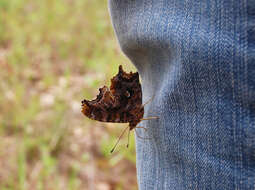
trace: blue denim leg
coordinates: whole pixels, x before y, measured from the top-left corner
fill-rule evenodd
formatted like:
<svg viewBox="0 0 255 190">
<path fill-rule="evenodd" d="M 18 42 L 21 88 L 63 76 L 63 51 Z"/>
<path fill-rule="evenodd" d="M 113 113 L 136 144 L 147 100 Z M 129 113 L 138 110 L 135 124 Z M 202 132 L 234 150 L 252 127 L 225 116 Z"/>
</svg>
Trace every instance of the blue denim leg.
<svg viewBox="0 0 255 190">
<path fill-rule="evenodd" d="M 255 0 L 249 0 L 159 0 L 110 0 L 109 5 L 114 28 L 122 50 L 137 68 L 142 78 L 143 98 L 144 102 L 155 95 L 154 100 L 145 107 L 145 116 L 160 116 L 159 120 L 142 121 L 140 125 L 149 128 L 147 132 L 142 129 L 136 129 L 141 136 L 150 136 L 150 141 L 136 138 L 137 148 L 137 167 L 139 190 L 150 190 L 213 189 L 217 190 L 234 189 L 255 189 Z"/>
</svg>

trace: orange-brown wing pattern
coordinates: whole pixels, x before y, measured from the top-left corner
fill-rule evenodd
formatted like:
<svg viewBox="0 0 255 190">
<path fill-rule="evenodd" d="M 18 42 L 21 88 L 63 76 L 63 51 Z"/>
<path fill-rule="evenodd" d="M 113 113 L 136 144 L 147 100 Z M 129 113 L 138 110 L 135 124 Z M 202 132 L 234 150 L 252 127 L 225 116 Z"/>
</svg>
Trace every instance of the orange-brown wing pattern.
<svg viewBox="0 0 255 190">
<path fill-rule="evenodd" d="M 139 73 L 131 73 L 133 72 L 128 73 L 124 72 L 120 64 L 118 74 L 111 79 L 111 83 L 110 90 L 105 86 L 99 89 L 100 92 L 96 99 L 91 101 L 84 99 L 82 102 L 82 113 L 86 116 L 92 119 L 104 122 L 129 123 L 132 125 L 136 125 L 140 120 L 143 116 L 144 110 L 142 104 L 142 96 L 141 85 L 139 81 Z"/>
</svg>

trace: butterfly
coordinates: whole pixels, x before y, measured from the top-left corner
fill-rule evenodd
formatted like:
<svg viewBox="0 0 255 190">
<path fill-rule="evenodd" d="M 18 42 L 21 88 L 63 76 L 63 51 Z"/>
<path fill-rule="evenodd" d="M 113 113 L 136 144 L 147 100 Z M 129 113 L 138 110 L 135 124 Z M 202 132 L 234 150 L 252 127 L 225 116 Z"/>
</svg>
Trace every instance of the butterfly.
<svg viewBox="0 0 255 190">
<path fill-rule="evenodd" d="M 144 112 L 144 106 L 148 103 L 142 104 L 142 91 L 138 72 L 132 73 L 133 72 L 127 73 L 123 70 L 122 66 L 120 64 L 118 74 L 111 79 L 111 83 L 110 90 L 106 85 L 99 89 L 99 95 L 97 95 L 96 99 L 90 101 L 85 99 L 82 102 L 82 113 L 89 118 L 95 120 L 103 122 L 124 123 L 129 123 L 129 125 L 122 133 L 119 138 L 117 142 L 111 151 L 113 152 L 120 139 L 129 127 L 129 132 L 136 128 L 146 128 L 142 127 L 138 127 L 137 124 L 143 120 L 155 119 L 159 118 L 157 117 L 143 118 Z M 129 143 L 129 133 L 128 136 L 128 141 L 127 148 Z"/>
</svg>

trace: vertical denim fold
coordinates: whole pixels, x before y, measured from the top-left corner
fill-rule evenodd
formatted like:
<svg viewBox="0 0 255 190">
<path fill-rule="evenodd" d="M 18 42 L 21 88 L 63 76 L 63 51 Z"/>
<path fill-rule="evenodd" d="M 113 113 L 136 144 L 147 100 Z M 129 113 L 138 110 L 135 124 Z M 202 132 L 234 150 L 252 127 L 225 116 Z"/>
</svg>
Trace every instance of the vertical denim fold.
<svg viewBox="0 0 255 190">
<path fill-rule="evenodd" d="M 142 121 L 141 125 L 147 128 L 147 132 L 137 128 L 138 133 L 142 136 L 149 136 L 150 140 L 136 138 L 138 183 L 141 190 L 194 189 L 255 189 L 255 183 L 255 2 L 251 0 L 234 1 L 224 0 L 207 0 L 203 1 L 195 0 L 188 1 L 172 0 L 109 0 L 109 8 L 115 32 L 121 48 L 124 53 L 137 68 L 141 76 L 144 102 L 154 96 L 153 101 L 145 107 L 145 116 L 160 116 L 159 120 Z"/>
</svg>

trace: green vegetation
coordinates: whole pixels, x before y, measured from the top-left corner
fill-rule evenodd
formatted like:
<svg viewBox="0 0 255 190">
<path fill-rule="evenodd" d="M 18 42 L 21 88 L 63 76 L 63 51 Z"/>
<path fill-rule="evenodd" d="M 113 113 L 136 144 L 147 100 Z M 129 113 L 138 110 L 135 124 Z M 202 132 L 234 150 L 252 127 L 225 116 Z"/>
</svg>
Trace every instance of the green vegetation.
<svg viewBox="0 0 255 190">
<path fill-rule="evenodd" d="M 98 92 L 98 88 L 109 83 L 110 78 L 117 72 L 119 64 L 123 64 L 127 70 L 134 70 L 131 64 L 127 65 L 128 61 L 120 52 L 113 31 L 108 13 L 107 1 L 96 0 L 0 0 L 0 142 L 0 189 L 7 190 L 48 190 L 52 189 L 56 190 L 97 189 L 136 189 L 135 156 L 134 138 L 132 134 L 129 150 L 125 148 L 126 138 L 123 139 L 113 155 L 109 153 L 121 131 L 126 125 L 114 124 L 105 124 L 87 119 L 80 112 L 81 100 L 85 98 L 94 98 Z"/>
</svg>

